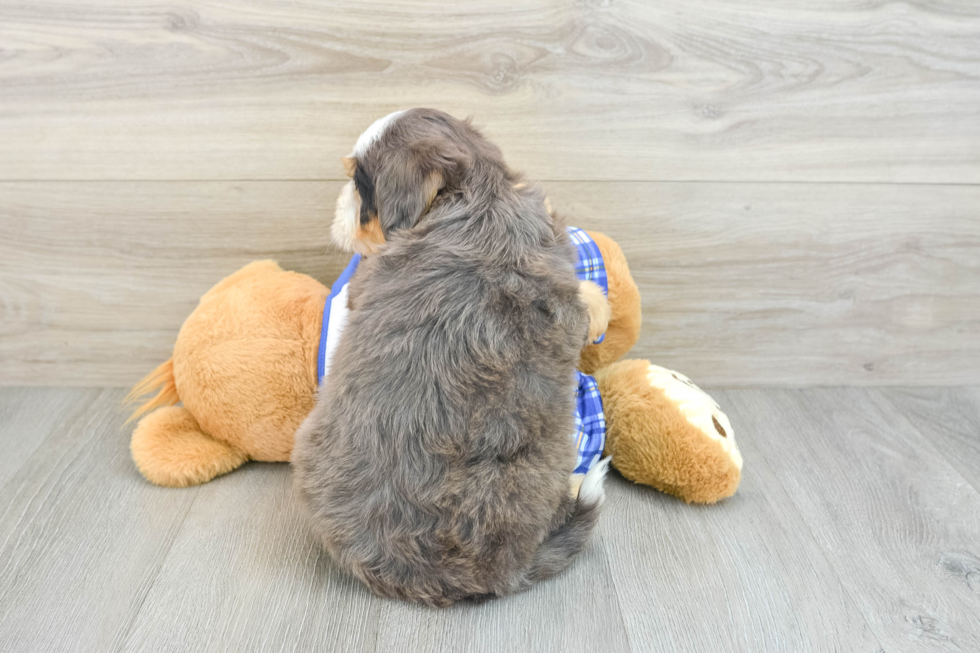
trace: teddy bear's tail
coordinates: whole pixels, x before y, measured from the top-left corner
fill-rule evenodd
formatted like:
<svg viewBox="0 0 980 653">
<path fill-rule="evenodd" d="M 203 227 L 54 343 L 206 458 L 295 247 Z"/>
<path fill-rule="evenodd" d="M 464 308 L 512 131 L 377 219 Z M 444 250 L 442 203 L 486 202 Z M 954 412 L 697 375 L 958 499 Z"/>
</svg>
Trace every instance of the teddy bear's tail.
<svg viewBox="0 0 980 653">
<path fill-rule="evenodd" d="M 131 404 L 137 403 L 141 398 L 153 391 L 157 391 L 156 395 L 137 406 L 132 414 L 127 420 L 127 424 L 148 412 L 162 406 L 172 406 L 180 401 L 175 382 L 173 370 L 173 359 L 171 358 L 156 368 L 136 385 L 124 399 L 124 403 Z"/>
</svg>

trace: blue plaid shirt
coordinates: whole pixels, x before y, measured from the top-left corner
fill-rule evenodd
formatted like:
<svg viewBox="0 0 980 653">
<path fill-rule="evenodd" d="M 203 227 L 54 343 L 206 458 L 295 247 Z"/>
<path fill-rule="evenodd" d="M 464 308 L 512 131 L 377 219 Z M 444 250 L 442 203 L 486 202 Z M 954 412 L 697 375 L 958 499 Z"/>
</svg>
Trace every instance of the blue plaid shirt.
<svg viewBox="0 0 980 653">
<path fill-rule="evenodd" d="M 602 400 L 597 383 L 594 377 L 577 371 L 578 384 L 576 394 L 576 409 L 575 413 L 576 431 L 573 435 L 575 439 L 577 455 L 577 462 L 573 473 L 584 474 L 601 458 L 604 448 L 606 436 L 606 425 L 604 416 Z"/>
<path fill-rule="evenodd" d="M 606 430 L 602 401 L 596 381 L 593 377 L 577 371 L 576 405 L 575 416 L 576 430 L 571 436 L 575 443 L 578 456 L 574 474 L 584 474 L 599 460 L 604 449 Z M 321 385 L 329 370 L 329 361 L 346 321 L 346 288 L 361 259 L 361 255 L 355 255 L 333 285 L 325 303 L 318 357 L 318 380 Z M 594 241 L 582 230 L 568 226 L 568 231 L 578 250 L 579 256 L 576 271 L 580 279 L 594 281 L 608 294 L 608 282 L 601 254 Z M 603 336 L 595 342 L 602 342 Z"/>
<path fill-rule="evenodd" d="M 594 282 L 601 288 L 604 294 L 608 297 L 608 278 L 603 258 L 597 244 L 584 230 L 574 227 L 567 227 L 567 231 L 573 243 L 576 247 L 578 256 L 576 267 L 576 273 L 580 280 Z M 604 333 L 593 343 L 598 344 L 604 341 Z"/>
</svg>

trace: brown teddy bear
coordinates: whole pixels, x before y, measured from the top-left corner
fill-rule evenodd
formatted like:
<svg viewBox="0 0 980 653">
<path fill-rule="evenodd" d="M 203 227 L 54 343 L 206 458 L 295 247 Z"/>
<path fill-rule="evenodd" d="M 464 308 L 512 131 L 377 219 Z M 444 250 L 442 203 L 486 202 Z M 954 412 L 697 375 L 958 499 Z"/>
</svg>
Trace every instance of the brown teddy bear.
<svg viewBox="0 0 980 653">
<path fill-rule="evenodd" d="M 312 408 L 321 377 L 328 372 L 331 349 L 342 330 L 346 308 L 346 283 L 361 257 L 356 256 L 331 290 L 309 276 L 282 270 L 274 261 L 254 261 L 209 289 L 182 326 L 171 358 L 142 380 L 126 398 L 132 402 L 153 391 L 157 393 L 136 409 L 133 418 L 142 417 L 132 434 L 131 451 L 139 471 L 154 484 L 176 487 L 202 484 L 249 461 L 289 462 L 295 431 Z M 604 451 L 624 476 L 690 502 L 711 503 L 733 495 L 740 481 L 742 461 L 729 420 L 712 399 L 682 375 L 641 360 L 618 361 L 638 340 L 641 320 L 640 297 L 620 247 L 606 235 L 569 228 L 579 252 L 578 276 L 596 284 L 608 300 L 608 310 L 597 319 L 606 322 L 604 332 L 582 350 L 579 379 L 576 444 L 579 454 L 572 487 Z"/>
</svg>

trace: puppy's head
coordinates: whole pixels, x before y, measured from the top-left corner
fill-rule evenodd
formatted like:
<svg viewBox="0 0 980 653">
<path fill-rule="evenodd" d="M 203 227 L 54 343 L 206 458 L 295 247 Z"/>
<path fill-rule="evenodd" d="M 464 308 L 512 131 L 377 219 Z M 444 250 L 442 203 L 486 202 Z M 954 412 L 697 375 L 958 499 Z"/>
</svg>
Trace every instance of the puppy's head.
<svg viewBox="0 0 980 653">
<path fill-rule="evenodd" d="M 487 143 L 468 123 L 432 109 L 414 109 L 393 113 L 375 122 L 360 136 L 351 153 L 343 159 L 345 169 L 351 180 L 343 187 L 337 201 L 332 233 L 334 242 L 343 249 L 368 254 L 374 253 L 395 231 L 415 227 L 433 207 L 438 196 L 445 191 L 459 187 L 462 178 L 470 167 L 481 143 L 499 156 L 499 152 Z"/>
</svg>

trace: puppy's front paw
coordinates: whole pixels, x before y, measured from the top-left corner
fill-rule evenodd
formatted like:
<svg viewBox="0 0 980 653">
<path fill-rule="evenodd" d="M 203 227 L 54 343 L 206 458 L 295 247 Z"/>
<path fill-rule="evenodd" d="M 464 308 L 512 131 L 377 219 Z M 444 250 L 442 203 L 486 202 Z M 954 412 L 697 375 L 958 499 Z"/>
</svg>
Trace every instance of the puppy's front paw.
<svg viewBox="0 0 980 653">
<path fill-rule="evenodd" d="M 588 342 L 593 343 L 597 340 L 606 332 L 611 316 L 611 306 L 601 287 L 589 280 L 580 281 L 579 296 L 587 307 L 590 321 L 589 328 Z"/>
</svg>

